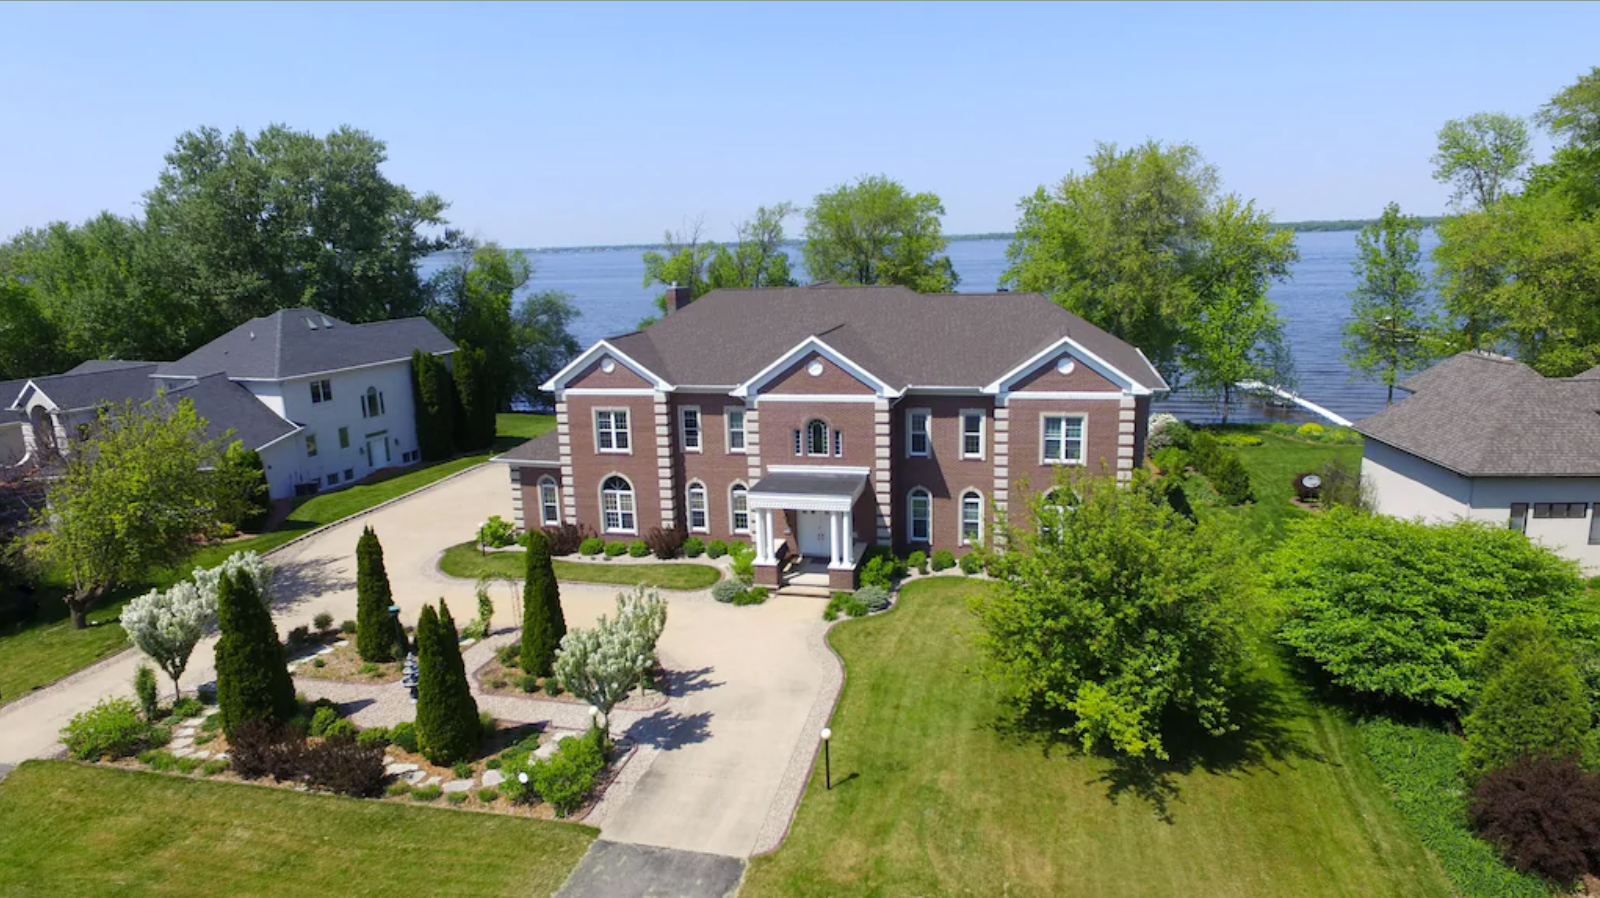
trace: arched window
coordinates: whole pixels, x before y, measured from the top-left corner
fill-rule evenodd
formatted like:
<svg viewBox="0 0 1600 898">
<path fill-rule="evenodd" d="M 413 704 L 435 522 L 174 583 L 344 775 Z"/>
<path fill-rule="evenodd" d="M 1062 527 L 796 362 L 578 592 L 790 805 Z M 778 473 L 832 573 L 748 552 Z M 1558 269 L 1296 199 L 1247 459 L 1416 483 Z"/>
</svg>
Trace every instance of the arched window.
<svg viewBox="0 0 1600 898">
<path fill-rule="evenodd" d="M 732 532 L 744 534 L 751 532 L 750 517 L 748 505 L 748 490 L 745 485 L 736 483 L 730 489 L 730 519 Z"/>
<path fill-rule="evenodd" d="M 555 479 L 547 475 L 539 479 L 538 486 L 541 525 L 552 526 L 561 524 L 560 513 L 559 492 Z"/>
<path fill-rule="evenodd" d="M 806 424 L 806 454 L 813 456 L 829 456 L 828 425 L 820 419 L 813 419 Z"/>
<path fill-rule="evenodd" d="M 908 496 L 908 541 L 916 543 L 931 543 L 931 516 L 932 512 L 931 495 L 926 489 L 918 487 L 911 490 Z"/>
<path fill-rule="evenodd" d="M 1039 519 L 1037 523 L 1041 537 L 1058 542 L 1063 534 L 1065 518 L 1079 503 L 1077 495 L 1070 489 L 1056 488 L 1047 492 L 1039 508 Z"/>
<path fill-rule="evenodd" d="M 983 496 L 976 490 L 968 490 L 962 494 L 960 507 L 961 541 L 962 545 L 978 545 L 982 540 Z"/>
<path fill-rule="evenodd" d="M 601 499 L 603 522 L 605 532 L 628 533 L 637 533 L 637 522 L 634 491 L 628 480 L 619 475 L 612 475 L 604 480 L 601 486 Z"/>
<path fill-rule="evenodd" d="M 362 414 L 364 418 L 376 417 L 384 413 L 383 394 L 374 387 L 369 387 L 361 399 Z"/>
<path fill-rule="evenodd" d="M 691 532 L 705 532 L 709 531 L 707 492 L 703 484 L 697 481 L 690 484 L 687 491 L 688 509 L 688 524 Z"/>
</svg>

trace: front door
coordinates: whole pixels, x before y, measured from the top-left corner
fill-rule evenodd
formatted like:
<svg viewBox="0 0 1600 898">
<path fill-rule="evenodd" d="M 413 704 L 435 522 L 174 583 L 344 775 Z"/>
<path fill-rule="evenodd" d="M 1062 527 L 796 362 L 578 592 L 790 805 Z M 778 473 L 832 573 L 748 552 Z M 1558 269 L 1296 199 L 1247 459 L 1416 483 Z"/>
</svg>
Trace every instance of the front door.
<svg viewBox="0 0 1600 898">
<path fill-rule="evenodd" d="M 831 543 L 829 529 L 829 516 L 828 512 L 800 511 L 797 515 L 796 535 L 800 553 L 810 559 L 828 559 L 831 555 Z"/>
<path fill-rule="evenodd" d="M 387 437 L 384 435 L 369 439 L 366 445 L 368 461 L 372 468 L 376 469 L 387 467 L 390 463 L 390 457 Z"/>
</svg>

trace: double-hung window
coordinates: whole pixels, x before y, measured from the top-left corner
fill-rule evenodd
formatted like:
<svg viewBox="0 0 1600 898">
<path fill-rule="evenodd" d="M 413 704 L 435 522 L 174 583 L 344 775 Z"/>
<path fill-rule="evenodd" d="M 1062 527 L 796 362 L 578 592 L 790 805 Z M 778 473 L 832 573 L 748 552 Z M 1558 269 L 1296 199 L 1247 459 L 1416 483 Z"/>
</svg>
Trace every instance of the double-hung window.
<svg viewBox="0 0 1600 898">
<path fill-rule="evenodd" d="M 981 494 L 974 490 L 970 490 L 962 494 L 961 503 L 961 544 L 966 545 L 976 545 L 981 542 L 982 532 L 982 510 L 983 502 Z"/>
<path fill-rule="evenodd" d="M 348 449 L 350 446 L 350 440 L 348 427 L 341 427 L 337 430 L 341 449 Z"/>
<path fill-rule="evenodd" d="M 748 534 L 751 530 L 748 504 L 748 490 L 743 484 L 735 484 L 730 491 L 730 512 L 731 528 L 734 533 Z"/>
<path fill-rule="evenodd" d="M 312 381 L 310 385 L 311 399 L 314 405 L 324 402 L 332 401 L 333 397 L 333 392 L 331 386 L 331 380 L 323 379 L 322 380 Z"/>
<path fill-rule="evenodd" d="M 908 496 L 908 538 L 911 543 L 931 543 L 931 495 L 926 489 L 919 487 L 912 490 Z"/>
<path fill-rule="evenodd" d="M 741 453 L 746 452 L 745 410 L 729 409 L 726 414 L 727 440 L 727 448 L 729 453 Z"/>
<path fill-rule="evenodd" d="M 558 490 L 555 480 L 547 476 L 540 480 L 538 486 L 540 504 L 541 524 L 548 526 L 560 525 L 560 512 Z"/>
<path fill-rule="evenodd" d="M 619 410 L 595 410 L 595 421 L 596 443 L 598 452 L 627 453 L 631 451 L 628 411 Z"/>
<path fill-rule="evenodd" d="M 637 522 L 634 492 L 629 482 L 621 476 L 613 475 L 602 482 L 601 497 L 603 525 L 606 532 L 625 533 L 637 533 Z"/>
<path fill-rule="evenodd" d="M 703 484 L 696 482 L 689 486 L 687 495 L 688 505 L 688 520 L 690 532 L 705 532 L 709 531 L 707 492 Z"/>
<path fill-rule="evenodd" d="M 931 411 L 927 409 L 912 409 L 907 412 L 907 453 L 909 457 L 929 457 L 931 453 Z"/>
<path fill-rule="evenodd" d="M 702 451 L 702 434 L 700 408 L 693 406 L 680 408 L 680 429 L 682 447 L 683 451 L 698 452 Z"/>
<path fill-rule="evenodd" d="M 961 458 L 982 460 L 985 453 L 985 413 L 980 410 L 966 410 L 961 413 L 962 436 Z"/>
<path fill-rule="evenodd" d="M 364 418 L 377 417 L 384 413 L 383 394 L 374 387 L 369 387 L 361 399 L 362 414 Z"/>
<path fill-rule="evenodd" d="M 305 444 L 307 457 L 316 457 L 318 453 L 316 438 L 315 434 L 305 434 Z"/>
<path fill-rule="evenodd" d="M 1084 417 L 1080 415 L 1045 415 L 1042 421 L 1042 462 L 1046 464 L 1082 464 L 1084 460 Z"/>
</svg>

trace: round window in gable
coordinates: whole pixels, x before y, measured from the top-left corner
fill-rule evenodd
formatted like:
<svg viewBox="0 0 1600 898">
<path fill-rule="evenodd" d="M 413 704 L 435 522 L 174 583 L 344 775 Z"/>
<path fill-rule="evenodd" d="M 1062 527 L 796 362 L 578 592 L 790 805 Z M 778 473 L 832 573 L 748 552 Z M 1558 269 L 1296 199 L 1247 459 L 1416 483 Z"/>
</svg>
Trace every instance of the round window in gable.
<svg viewBox="0 0 1600 898">
<path fill-rule="evenodd" d="M 608 357 L 603 359 L 600 365 L 600 369 L 607 374 L 613 373 L 616 367 L 616 362 L 612 359 Z"/>
<path fill-rule="evenodd" d="M 806 370 L 809 375 L 815 377 L 821 375 L 824 369 L 823 361 L 819 360 L 813 360 L 808 365 Z"/>
<path fill-rule="evenodd" d="M 1065 375 L 1070 374 L 1075 368 L 1075 361 L 1069 356 L 1064 356 L 1058 362 L 1056 368 L 1059 373 Z"/>
</svg>

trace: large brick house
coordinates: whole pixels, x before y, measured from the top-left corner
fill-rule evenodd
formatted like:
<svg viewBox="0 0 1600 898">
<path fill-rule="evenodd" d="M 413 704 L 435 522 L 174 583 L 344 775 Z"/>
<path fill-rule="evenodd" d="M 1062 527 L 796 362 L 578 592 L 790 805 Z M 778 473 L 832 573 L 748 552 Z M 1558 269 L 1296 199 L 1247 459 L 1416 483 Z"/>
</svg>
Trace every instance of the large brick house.
<svg viewBox="0 0 1600 898">
<path fill-rule="evenodd" d="M 708 540 L 751 540 L 757 548 L 757 581 L 772 586 L 794 569 L 825 572 L 828 588 L 850 588 L 864 549 L 872 545 L 962 553 L 985 542 L 997 513 L 1022 502 L 1022 483 L 1048 488 L 1062 464 L 1127 477 L 1142 460 L 1150 400 L 1168 386 L 1140 351 L 1034 293 L 921 295 L 900 287 L 821 286 L 713 291 L 690 304 L 686 288 L 669 290 L 668 315 L 643 330 L 597 342 L 544 385 L 556 398 L 557 429 L 500 457 L 509 468 L 520 527 L 576 523 L 612 540 L 632 539 L 653 527 L 679 528 Z"/>
</svg>

